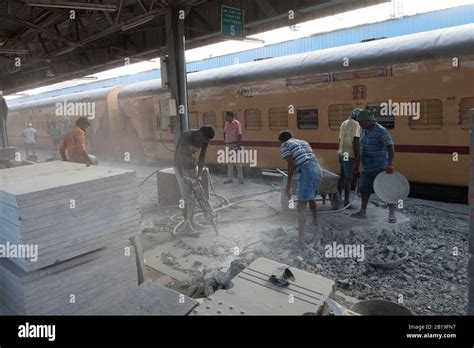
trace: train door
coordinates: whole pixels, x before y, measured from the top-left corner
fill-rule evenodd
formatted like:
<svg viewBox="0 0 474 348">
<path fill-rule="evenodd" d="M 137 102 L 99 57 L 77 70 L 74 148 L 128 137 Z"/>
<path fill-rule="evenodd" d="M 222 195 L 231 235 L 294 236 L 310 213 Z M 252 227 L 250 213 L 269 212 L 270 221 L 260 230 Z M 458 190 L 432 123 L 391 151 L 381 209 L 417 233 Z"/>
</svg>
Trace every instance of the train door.
<svg viewBox="0 0 474 348">
<path fill-rule="evenodd" d="M 143 137 L 144 149 L 145 157 L 149 160 L 158 160 L 158 148 L 157 133 L 159 130 L 159 118 L 156 112 L 155 107 L 155 101 L 153 97 L 148 97 L 140 100 L 141 104 L 142 115 L 143 133 Z"/>
</svg>

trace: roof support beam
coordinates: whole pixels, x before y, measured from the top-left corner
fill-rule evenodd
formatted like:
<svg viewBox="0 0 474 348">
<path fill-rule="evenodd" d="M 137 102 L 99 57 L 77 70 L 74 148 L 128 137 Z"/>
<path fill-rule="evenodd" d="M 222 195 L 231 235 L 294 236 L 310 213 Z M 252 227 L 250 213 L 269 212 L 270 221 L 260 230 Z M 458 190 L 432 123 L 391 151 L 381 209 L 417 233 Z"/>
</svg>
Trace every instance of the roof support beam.
<svg viewBox="0 0 474 348">
<path fill-rule="evenodd" d="M 40 63 L 46 59 L 51 57 L 58 56 L 68 53 L 75 50 L 77 48 L 100 39 L 108 36 L 116 32 L 120 31 L 123 26 L 129 25 L 136 22 L 138 23 L 144 19 L 150 16 L 157 16 L 164 13 L 167 10 L 162 8 L 158 8 L 141 16 L 136 17 L 133 21 L 123 22 L 113 26 L 101 31 L 94 35 L 88 37 L 76 43 L 71 42 L 68 40 L 69 45 L 60 49 L 38 58 L 33 60 L 29 61 L 23 63 L 23 67 L 29 66 Z M 136 47 L 132 41 L 128 39 L 131 45 Z M 125 36 L 125 40 L 127 40 L 127 36 Z"/>
<path fill-rule="evenodd" d="M 29 6 L 34 7 L 60 8 L 67 9 L 89 10 L 92 11 L 102 11 L 113 12 L 117 11 L 117 7 L 115 5 L 94 3 L 89 2 L 85 3 L 83 2 L 67 1 L 63 1 L 53 0 L 55 1 L 47 0 L 30 0 L 28 3 Z"/>
<path fill-rule="evenodd" d="M 30 28 L 34 29 L 36 31 L 55 39 L 66 43 L 68 44 L 72 44 L 74 43 L 56 34 L 50 32 L 37 25 L 25 20 L 23 20 L 13 16 L 1 15 L 0 13 L 0 19 L 3 19 L 10 20 L 23 25 Z"/>
<path fill-rule="evenodd" d="M 117 15 L 115 19 L 115 25 L 118 24 L 118 23 L 120 19 L 121 14 L 123 6 L 123 1 L 125 0 L 120 0 L 120 2 Z"/>
<path fill-rule="evenodd" d="M 40 43 L 43 49 L 46 54 L 50 54 L 49 53 L 44 42 L 43 37 L 42 39 L 40 32 L 37 36 Z"/>
<path fill-rule="evenodd" d="M 275 9 L 272 5 L 268 0 L 257 0 L 259 1 L 255 1 L 255 3 L 260 10 L 266 14 L 271 16 L 275 16 L 279 14 L 277 12 Z"/>
<path fill-rule="evenodd" d="M 6 49 L 0 48 L 0 54 L 27 54 L 29 53 L 28 50 L 14 49 Z"/>
<path fill-rule="evenodd" d="M 144 13 L 148 12 L 148 11 L 142 2 L 142 0 L 138 0 L 138 2 L 144 12 Z"/>
<path fill-rule="evenodd" d="M 113 27 L 115 25 L 113 20 L 111 16 L 108 12 L 103 12 L 103 14 L 108 22 L 109 22 L 110 26 Z"/>
</svg>

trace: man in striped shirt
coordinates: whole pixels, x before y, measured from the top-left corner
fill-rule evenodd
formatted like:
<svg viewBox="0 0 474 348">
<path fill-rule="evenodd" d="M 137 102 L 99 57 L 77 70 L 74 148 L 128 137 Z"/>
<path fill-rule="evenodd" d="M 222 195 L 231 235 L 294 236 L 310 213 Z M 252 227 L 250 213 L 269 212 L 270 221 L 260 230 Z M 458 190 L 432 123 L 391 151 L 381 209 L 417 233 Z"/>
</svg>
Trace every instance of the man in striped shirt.
<svg viewBox="0 0 474 348">
<path fill-rule="evenodd" d="M 363 110 L 357 115 L 357 120 L 363 130 L 360 139 L 360 156 L 358 157 L 354 166 L 354 172 L 358 173 L 360 164 L 362 161 L 363 170 L 360 181 L 359 188 L 362 198 L 361 210 L 350 217 L 367 219 L 366 210 L 370 196 L 373 192 L 373 183 L 378 174 L 384 170 L 389 174 L 393 174 L 394 145 L 392 139 L 388 130 L 376 122 L 374 115 L 370 110 Z M 395 210 L 395 206 L 389 203 L 389 223 L 396 223 Z"/>
<path fill-rule="evenodd" d="M 312 150 L 310 145 L 305 141 L 294 138 L 291 132 L 287 131 L 282 131 L 279 136 L 279 140 L 281 143 L 281 159 L 287 160 L 288 166 L 288 176 L 285 191 L 286 196 L 290 199 L 290 191 L 291 183 L 295 169 L 299 176 L 298 190 L 297 194 L 298 200 L 297 206 L 298 218 L 299 238 L 298 243 L 301 248 L 304 244 L 305 218 L 305 209 L 308 201 L 313 217 L 313 223 L 317 228 L 318 224 L 315 198 L 319 191 L 320 182 L 322 177 L 322 172 L 318 161 Z"/>
</svg>

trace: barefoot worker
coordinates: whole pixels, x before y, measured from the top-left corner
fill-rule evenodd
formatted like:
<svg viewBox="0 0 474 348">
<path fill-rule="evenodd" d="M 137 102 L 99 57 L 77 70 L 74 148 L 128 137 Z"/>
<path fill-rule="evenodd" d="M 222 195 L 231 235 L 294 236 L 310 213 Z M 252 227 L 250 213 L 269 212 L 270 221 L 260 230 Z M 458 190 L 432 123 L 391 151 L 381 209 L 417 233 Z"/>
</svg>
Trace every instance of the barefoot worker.
<svg viewBox="0 0 474 348">
<path fill-rule="evenodd" d="M 367 218 L 366 210 L 370 196 L 373 192 L 373 184 L 376 177 L 379 173 L 385 170 L 389 174 L 393 173 L 394 146 L 392 139 L 388 130 L 376 122 L 374 115 L 370 110 L 363 110 L 357 115 L 357 120 L 363 130 L 360 139 L 360 146 L 361 148 L 360 155 L 356 160 L 354 167 L 354 172 L 358 174 L 361 161 L 363 169 L 361 176 L 359 189 L 362 197 L 362 201 L 360 211 L 351 215 L 351 217 L 358 218 Z M 395 210 L 395 205 L 389 203 L 389 223 L 396 223 Z"/>
<path fill-rule="evenodd" d="M 177 145 L 174 160 L 174 170 L 182 198 L 185 203 L 183 211 L 184 218 L 186 222 L 183 226 L 183 229 L 188 235 L 199 236 L 194 230 L 194 208 L 195 204 L 192 192 L 192 180 L 201 176 L 202 171 L 204 167 L 205 158 L 209 143 L 215 136 L 215 131 L 213 127 L 205 125 L 198 130 L 187 130 L 182 133 Z M 198 164 L 196 164 L 195 155 L 198 150 L 200 150 Z"/>
<path fill-rule="evenodd" d="M 298 200 L 297 206 L 298 218 L 299 238 L 298 242 L 301 247 L 304 243 L 305 219 L 305 209 L 308 201 L 313 217 L 313 224 L 317 226 L 317 215 L 315 198 L 319 191 L 320 182 L 322 177 L 322 172 L 319 163 L 310 146 L 306 141 L 293 138 L 292 132 L 287 131 L 282 131 L 278 138 L 281 143 L 281 159 L 287 160 L 288 166 L 288 178 L 285 190 L 286 197 L 290 197 L 290 190 L 292 178 L 295 170 L 299 175 L 299 180 L 297 196 Z"/>
<path fill-rule="evenodd" d="M 360 124 L 356 121 L 357 115 L 363 110 L 355 108 L 352 111 L 348 118 L 340 125 L 338 158 L 340 166 L 340 179 L 338 183 L 338 189 L 340 197 L 342 198 L 342 191 L 344 191 L 344 206 L 348 206 L 350 203 L 351 184 L 353 179 L 353 172 L 356 156 L 359 152 Z"/>
</svg>

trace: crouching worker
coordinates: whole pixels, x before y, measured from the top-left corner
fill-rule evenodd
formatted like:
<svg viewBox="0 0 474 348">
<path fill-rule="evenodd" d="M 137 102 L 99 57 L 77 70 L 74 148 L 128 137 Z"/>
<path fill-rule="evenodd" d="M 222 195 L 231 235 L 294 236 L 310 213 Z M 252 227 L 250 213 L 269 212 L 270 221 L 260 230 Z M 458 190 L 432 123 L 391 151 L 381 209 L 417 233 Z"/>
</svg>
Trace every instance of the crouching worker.
<svg viewBox="0 0 474 348">
<path fill-rule="evenodd" d="M 74 127 L 69 130 L 65 135 L 61 144 L 59 151 L 63 160 L 72 162 L 85 164 L 90 165 L 97 164 L 97 159 L 93 156 L 88 154 L 85 146 L 86 140 L 86 131 L 90 124 L 86 117 L 80 117 L 76 122 Z"/>
<path fill-rule="evenodd" d="M 298 199 L 297 207 L 299 236 L 298 243 L 301 248 L 304 244 L 305 218 L 305 209 L 308 201 L 313 217 L 313 225 L 318 226 L 316 205 L 315 198 L 319 191 L 320 182 L 322 177 L 322 172 L 319 163 L 310 146 L 306 141 L 293 138 L 292 132 L 287 131 L 282 131 L 278 138 L 281 143 L 281 159 L 287 160 L 288 166 L 288 178 L 285 190 L 286 197 L 290 197 L 290 191 L 291 183 L 295 169 L 299 176 L 299 182 L 297 195 Z"/>
<path fill-rule="evenodd" d="M 204 167 L 205 157 L 209 142 L 215 135 L 215 129 L 211 126 L 203 126 L 198 130 L 188 130 L 182 133 L 177 145 L 174 158 L 174 170 L 184 204 L 183 214 L 185 222 L 180 228 L 186 233 L 193 236 L 199 235 L 193 231 L 197 225 L 193 222 L 195 202 L 192 191 L 192 180 L 200 178 Z M 199 158 L 197 166 L 195 160 L 195 153 L 200 150 Z"/>
</svg>

